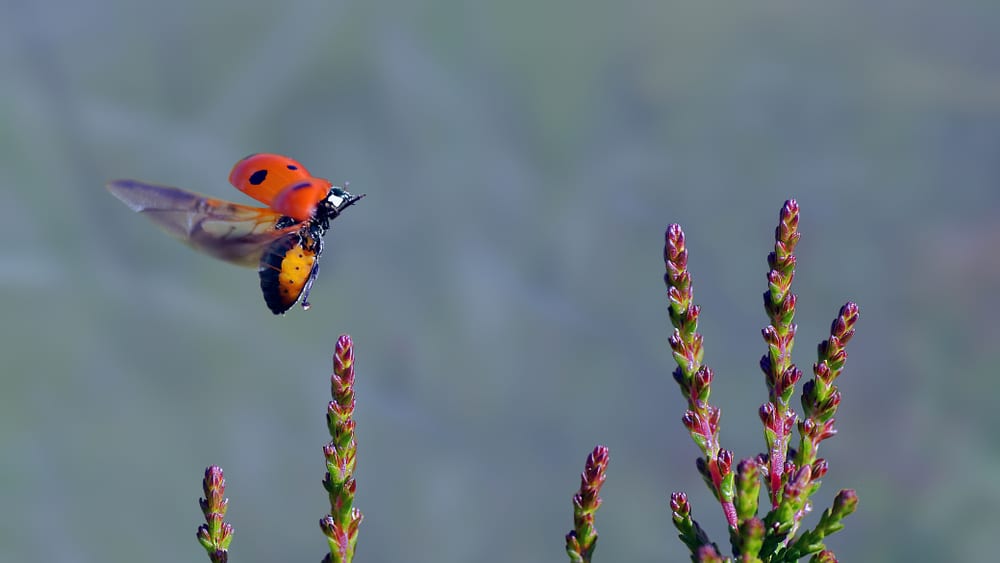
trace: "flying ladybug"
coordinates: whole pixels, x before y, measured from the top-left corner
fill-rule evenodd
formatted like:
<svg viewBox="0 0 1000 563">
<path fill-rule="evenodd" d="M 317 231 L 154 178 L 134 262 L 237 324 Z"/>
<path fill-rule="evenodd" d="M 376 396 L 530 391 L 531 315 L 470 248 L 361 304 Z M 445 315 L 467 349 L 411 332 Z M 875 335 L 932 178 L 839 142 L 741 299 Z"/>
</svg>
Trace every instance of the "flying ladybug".
<svg viewBox="0 0 1000 563">
<path fill-rule="evenodd" d="M 323 238 L 333 220 L 365 195 L 351 195 L 345 188 L 335 186 L 328 180 L 311 176 L 304 166 L 289 157 L 273 154 L 262 153 L 251 155 L 237 162 L 228 179 L 233 186 L 268 207 L 247 206 L 209 197 L 174 187 L 155 185 L 133 180 L 115 180 L 106 185 L 109 191 L 133 210 L 144 215 L 168 233 L 196 249 L 221 260 L 258 269 L 264 300 L 274 314 L 283 314 L 301 299 L 303 309 L 309 309 L 308 295 L 319 270 L 318 262 L 324 243 Z"/>
</svg>

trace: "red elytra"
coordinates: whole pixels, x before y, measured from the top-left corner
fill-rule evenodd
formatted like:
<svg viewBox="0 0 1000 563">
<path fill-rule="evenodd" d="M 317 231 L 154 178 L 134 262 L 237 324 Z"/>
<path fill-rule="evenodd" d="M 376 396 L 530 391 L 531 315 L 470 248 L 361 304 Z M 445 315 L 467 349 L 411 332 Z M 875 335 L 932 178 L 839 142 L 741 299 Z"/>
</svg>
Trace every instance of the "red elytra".
<svg viewBox="0 0 1000 563">
<path fill-rule="evenodd" d="M 329 195 L 332 183 L 327 180 L 318 178 L 312 178 L 290 186 L 279 192 L 269 206 L 283 215 L 291 217 L 299 221 L 305 221 L 314 217 L 318 205 Z"/>
<path fill-rule="evenodd" d="M 233 186 L 285 216 L 289 216 L 298 221 L 307 221 L 313 217 L 317 206 L 329 193 L 332 183 L 325 179 L 311 177 L 305 167 L 290 157 L 266 153 L 250 155 L 235 164 L 230 174 L 229 181 Z"/>
<path fill-rule="evenodd" d="M 232 169 L 228 181 L 235 187 L 261 203 L 270 206 L 277 194 L 288 187 L 303 180 L 311 179 L 311 175 L 305 167 L 290 157 L 267 153 L 251 154 L 236 163 Z"/>
</svg>

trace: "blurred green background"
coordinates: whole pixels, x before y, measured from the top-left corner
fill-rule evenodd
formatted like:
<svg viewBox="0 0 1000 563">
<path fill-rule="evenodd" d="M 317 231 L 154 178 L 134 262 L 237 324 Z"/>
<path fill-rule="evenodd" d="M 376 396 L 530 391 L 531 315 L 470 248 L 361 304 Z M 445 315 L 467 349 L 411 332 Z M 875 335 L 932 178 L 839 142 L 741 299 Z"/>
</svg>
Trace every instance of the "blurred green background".
<svg viewBox="0 0 1000 563">
<path fill-rule="evenodd" d="M 195 538 L 202 471 L 211 463 L 226 469 L 235 562 L 317 561 L 327 548 L 317 523 L 328 507 L 320 485 L 330 358 L 337 335 L 348 331 L 357 344 L 359 457 L 357 504 L 365 514 L 356 561 L 560 562 L 583 459 L 597 442 L 612 449 L 596 561 L 686 561 L 670 519 L 668 492 L 687 490 L 702 524 L 727 547 L 722 515 L 694 470 L 695 448 L 680 423 L 683 403 L 672 380 L 661 251 L 666 224 L 679 221 L 687 234 L 708 362 L 716 371 L 713 400 L 723 408 L 722 443 L 744 458 L 764 448 L 756 410 L 766 397 L 759 368 L 766 262 L 781 202 L 795 196 L 802 206 L 797 361 L 807 372 L 838 308 L 849 298 L 861 304 L 861 319 L 841 385 L 840 434 L 820 451 L 832 464 L 808 526 L 841 488 L 857 488 L 861 507 L 829 544 L 844 561 L 972 560 L 992 548 L 1000 522 L 997 348 L 1000 330 L 1000 3 L 990 1 L 680 2 L 344 2 L 46 1 L 10 0 L 0 21 L 0 280 L 3 325 L 0 406 L 0 562 L 207 561 Z M 274 319 L 261 300 L 256 274 L 191 252 L 118 203 L 102 186 L 112 177 L 138 178 L 250 203 L 225 182 L 232 163 L 251 152 L 280 152 L 300 160 L 313 172 L 370 196 L 334 224 L 310 309 Z"/>
</svg>

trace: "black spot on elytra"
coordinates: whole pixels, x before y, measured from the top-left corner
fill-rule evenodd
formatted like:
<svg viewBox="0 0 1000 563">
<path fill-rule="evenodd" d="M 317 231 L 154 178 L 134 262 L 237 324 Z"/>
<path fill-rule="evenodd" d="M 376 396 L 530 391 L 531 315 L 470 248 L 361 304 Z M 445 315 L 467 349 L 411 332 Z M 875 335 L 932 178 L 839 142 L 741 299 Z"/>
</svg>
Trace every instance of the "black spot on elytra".
<svg viewBox="0 0 1000 563">
<path fill-rule="evenodd" d="M 250 176 L 249 181 L 251 185 L 259 185 L 265 181 L 267 174 L 267 170 L 262 169 L 255 172 Z"/>
<path fill-rule="evenodd" d="M 290 170 L 297 170 L 298 168 L 297 166 L 289 164 L 287 167 Z"/>
</svg>

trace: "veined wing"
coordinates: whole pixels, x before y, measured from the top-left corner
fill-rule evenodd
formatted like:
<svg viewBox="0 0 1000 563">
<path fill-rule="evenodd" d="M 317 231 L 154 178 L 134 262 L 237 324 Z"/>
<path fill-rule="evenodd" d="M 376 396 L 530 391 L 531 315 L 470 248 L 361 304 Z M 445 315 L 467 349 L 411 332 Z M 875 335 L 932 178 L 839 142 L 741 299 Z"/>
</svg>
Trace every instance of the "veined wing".
<svg viewBox="0 0 1000 563">
<path fill-rule="evenodd" d="M 281 215 L 271 209 L 247 206 L 205 196 L 174 187 L 153 185 L 133 180 L 117 180 L 106 185 L 109 191 L 133 210 L 147 217 L 165 231 L 194 248 L 217 258 L 244 266 L 257 267 L 264 251 L 274 240 L 301 227 L 297 224 L 277 230 L 276 225 Z"/>
</svg>

